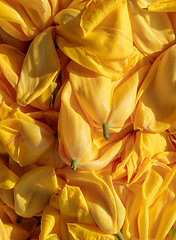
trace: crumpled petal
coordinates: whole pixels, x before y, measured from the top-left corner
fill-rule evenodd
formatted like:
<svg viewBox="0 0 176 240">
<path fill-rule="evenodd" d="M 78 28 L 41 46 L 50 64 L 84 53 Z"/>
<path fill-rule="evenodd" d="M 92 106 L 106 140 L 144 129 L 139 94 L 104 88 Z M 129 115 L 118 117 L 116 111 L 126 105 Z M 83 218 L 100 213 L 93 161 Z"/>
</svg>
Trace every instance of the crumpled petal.
<svg viewBox="0 0 176 240">
<path fill-rule="evenodd" d="M 51 239 L 49 237 L 49 236 L 51 232 L 56 234 L 57 235 L 59 234 L 60 236 L 60 215 L 58 211 L 50 206 L 51 205 L 47 205 L 44 210 L 42 215 L 41 222 L 41 231 L 39 236 L 39 240 Z"/>
<path fill-rule="evenodd" d="M 169 128 L 173 124 L 175 123 L 176 119 L 176 111 L 175 78 L 176 60 L 175 62 L 176 49 L 176 45 L 174 45 L 168 49 L 157 58 L 151 67 L 139 91 L 138 96 L 139 101 L 134 114 L 134 129 L 138 129 L 142 130 L 144 129 L 148 131 L 155 132 L 161 132 Z"/>
<path fill-rule="evenodd" d="M 107 233 L 111 233 L 116 234 L 118 230 L 122 227 L 125 216 L 125 209 L 119 198 L 115 193 L 111 185 L 112 184 L 108 179 L 108 184 L 99 177 L 92 171 L 79 171 L 73 172 L 67 168 L 64 172 L 64 176 L 65 175 L 69 184 L 78 186 L 83 193 L 88 205 L 91 214 L 94 220 L 101 230 Z"/>
</svg>

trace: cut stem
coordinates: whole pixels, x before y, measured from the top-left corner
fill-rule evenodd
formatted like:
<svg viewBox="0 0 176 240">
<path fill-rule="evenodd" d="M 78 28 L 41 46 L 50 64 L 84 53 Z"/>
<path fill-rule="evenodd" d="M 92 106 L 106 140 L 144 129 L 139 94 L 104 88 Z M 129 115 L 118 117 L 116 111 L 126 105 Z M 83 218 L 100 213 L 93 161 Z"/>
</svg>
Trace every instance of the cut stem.
<svg viewBox="0 0 176 240">
<path fill-rule="evenodd" d="M 21 221 L 23 217 L 19 216 L 17 216 L 16 221 L 16 222 L 18 225 Z"/>
<path fill-rule="evenodd" d="M 108 140 L 109 138 L 109 124 L 107 123 L 103 123 L 102 127 L 103 125 L 103 134 L 105 139 Z"/>
<path fill-rule="evenodd" d="M 117 236 L 119 240 L 124 240 L 123 236 L 121 232 L 122 231 L 118 231 L 116 234 L 116 236 Z"/>
<path fill-rule="evenodd" d="M 70 168 L 74 171 L 76 170 L 79 165 L 79 162 L 75 160 L 72 160 Z"/>
</svg>

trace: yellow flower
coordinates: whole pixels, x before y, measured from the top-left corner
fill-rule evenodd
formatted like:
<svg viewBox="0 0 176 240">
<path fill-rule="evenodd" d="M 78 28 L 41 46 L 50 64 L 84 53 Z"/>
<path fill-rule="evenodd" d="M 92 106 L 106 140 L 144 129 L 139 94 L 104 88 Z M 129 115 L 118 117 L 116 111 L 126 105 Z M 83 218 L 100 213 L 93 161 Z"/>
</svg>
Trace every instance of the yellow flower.
<svg viewBox="0 0 176 240">
<path fill-rule="evenodd" d="M 136 58 L 138 58 L 138 50 L 133 46 L 133 42 L 131 29 L 131 25 L 128 12 L 127 4 L 125 0 L 109 0 L 105 1 L 103 0 L 95 1 L 94 0 L 81 2 L 73 1 L 68 8 L 61 10 L 56 16 L 54 20 L 56 24 L 57 38 L 56 38 L 59 48 L 70 58 L 77 63 L 93 71 L 113 79 L 119 79 L 126 75 L 136 63 Z"/>
<path fill-rule="evenodd" d="M 138 1 L 128 0 L 129 11 L 132 29 L 133 36 L 133 40 L 135 44 L 135 45 L 139 50 L 141 52 L 147 56 L 149 60 L 153 61 L 162 52 L 175 43 L 175 34 L 171 24 L 169 16 L 165 13 L 155 13 L 146 11 L 138 6 Z"/>
<path fill-rule="evenodd" d="M 114 82 L 109 78 L 103 76 L 87 69 L 71 61 L 68 66 L 69 78 L 74 92 L 80 105 L 87 117 L 92 126 L 96 127 L 99 131 L 104 132 L 104 136 L 107 141 L 109 137 L 107 132 L 120 132 L 124 127 L 125 129 L 126 122 L 135 108 L 137 91 L 145 76 L 148 70 L 150 65 L 143 66 L 137 71 L 133 74 L 127 78 L 122 80 L 124 81 L 120 84 Z M 106 128 L 108 128 L 106 133 Z"/>
<path fill-rule="evenodd" d="M 54 141 L 53 131 L 46 125 L 42 123 L 34 121 L 26 121 L 22 119 L 11 118 L 0 121 L 0 129 L 1 131 L 0 140 L 4 146 L 6 150 L 12 158 L 14 160 L 18 162 L 20 166 L 24 166 L 30 164 L 34 162 L 51 146 Z"/>
<path fill-rule="evenodd" d="M 94 159 L 97 155 L 97 149 L 91 138 L 91 129 L 87 121 L 85 116 L 80 107 L 72 91 L 71 87 L 70 82 L 67 82 L 62 93 L 61 103 L 61 107 L 59 117 L 58 127 L 59 139 L 59 152 L 61 157 L 68 166 L 73 161 L 79 163 L 87 161 Z M 73 166 L 74 170 L 77 168 Z"/>
<path fill-rule="evenodd" d="M 1 0 L 0 3 L 0 7 L 2 10 L 0 14 L 0 27 L 10 35 L 18 39 L 23 41 L 27 41 L 32 39 L 38 34 L 46 28 L 50 26 L 52 24 L 54 16 L 58 12 L 59 8 L 59 2 L 58 0 L 54 1 L 42 0 L 33 0 L 29 2 L 24 0 L 6 1 Z"/>
</svg>

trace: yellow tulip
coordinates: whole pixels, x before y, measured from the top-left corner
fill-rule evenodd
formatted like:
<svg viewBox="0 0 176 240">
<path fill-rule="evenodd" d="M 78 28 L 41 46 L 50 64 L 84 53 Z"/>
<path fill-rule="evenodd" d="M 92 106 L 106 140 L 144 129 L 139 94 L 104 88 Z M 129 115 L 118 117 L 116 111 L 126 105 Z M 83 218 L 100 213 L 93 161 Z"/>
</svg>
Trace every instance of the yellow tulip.
<svg viewBox="0 0 176 240">
<path fill-rule="evenodd" d="M 66 164 L 70 165 L 74 171 L 78 165 L 86 161 L 93 160 L 97 155 L 97 149 L 92 140 L 91 133 L 91 129 L 87 121 L 85 116 L 80 107 L 75 97 L 71 87 L 70 82 L 67 82 L 62 93 L 61 103 L 61 107 L 59 117 L 58 127 L 59 139 L 59 153 L 62 159 Z M 73 165 L 76 163 L 76 166 Z"/>
<path fill-rule="evenodd" d="M 20 179 L 16 185 L 14 189 L 14 196 L 15 212 L 19 215 L 23 217 L 27 217 L 29 218 L 35 215 L 40 213 L 42 211 L 49 200 L 51 196 L 52 192 L 57 192 L 59 187 L 58 186 L 56 175 L 54 169 L 51 167 L 43 166 L 45 167 L 38 167 L 24 174 Z"/>
<path fill-rule="evenodd" d="M 60 68 L 60 64 L 58 56 L 54 45 L 52 36 L 54 36 L 54 27 L 52 27 L 47 29 L 41 33 L 34 39 L 29 48 L 24 60 L 18 85 L 17 90 L 17 100 L 19 104 L 24 106 L 30 103 L 42 94 L 50 85 L 56 78 Z M 49 62 L 49 64 L 46 63 Z"/>
<path fill-rule="evenodd" d="M 111 176 L 107 177 L 106 182 L 93 171 L 78 171 L 74 172 L 68 169 L 70 168 L 65 168 L 63 173 L 66 178 L 68 183 L 75 186 L 78 186 L 81 190 L 85 198 L 90 212 L 95 222 L 101 230 L 107 233 L 116 234 L 121 228 L 123 224 L 125 217 L 125 209 L 119 198 L 115 192 L 114 188 L 113 188 Z"/>
<path fill-rule="evenodd" d="M 52 130 L 47 126 L 46 125 L 39 122 L 38 123 L 34 121 L 33 123 L 20 119 L 6 119 L 1 121 L 0 122 L 0 129 L 1 131 L 0 140 L 3 144 L 6 150 L 12 158 L 14 160 L 18 162 L 20 166 L 24 166 L 34 162 L 35 161 L 51 146 L 54 140 L 54 138 Z"/>
<path fill-rule="evenodd" d="M 139 1 L 128 0 L 128 5 L 132 28 L 133 38 L 135 45 L 139 50 L 141 52 L 147 56 L 149 60 L 153 61 L 162 52 L 175 43 L 175 34 L 170 21 L 169 16 L 165 13 L 153 13 L 146 11 L 143 10 L 145 9 L 140 8 L 138 4 Z"/>
<path fill-rule="evenodd" d="M 27 41 L 32 39 L 38 34 L 46 28 L 50 26 L 52 24 L 54 16 L 58 12 L 59 8 L 59 2 L 58 0 L 54 1 L 42 0 L 44 1 L 38 0 L 37 1 L 33 0 L 27 3 L 25 0 L 5 1 L 1 0 L 0 3 L 0 7 L 2 10 L 0 14 L 0 27 L 10 35 L 18 39 L 23 41 Z"/>
<path fill-rule="evenodd" d="M 138 50 L 133 45 L 131 27 L 126 0 L 91 1 L 82 2 L 78 1 L 74 1 L 67 8 L 60 11 L 56 16 L 54 20 L 56 24 L 57 38 L 56 38 L 59 48 L 70 58 L 77 63 L 93 71 L 113 79 L 120 79 L 127 74 L 136 63 L 134 59 L 138 58 Z"/>
<path fill-rule="evenodd" d="M 176 106 L 175 83 L 175 75 L 176 63 L 175 59 L 176 49 L 176 45 L 174 45 L 168 49 L 157 58 L 151 67 L 138 93 L 138 97 L 139 101 L 134 114 L 134 129 L 138 129 L 153 132 L 161 132 L 167 129 L 176 122 Z"/>
<path fill-rule="evenodd" d="M 139 86 L 143 80 L 149 68 L 149 66 L 142 67 L 131 76 L 123 81 L 125 82 L 118 85 L 116 82 L 112 82 L 112 80 L 99 74 L 93 72 L 73 62 L 68 65 L 69 78 L 74 92 L 80 105 L 87 117 L 90 123 L 98 129 L 104 132 L 104 136 L 107 141 L 109 137 L 107 132 L 120 132 L 123 127 L 133 111 L 135 107 L 136 101 L 136 97 Z"/>
</svg>

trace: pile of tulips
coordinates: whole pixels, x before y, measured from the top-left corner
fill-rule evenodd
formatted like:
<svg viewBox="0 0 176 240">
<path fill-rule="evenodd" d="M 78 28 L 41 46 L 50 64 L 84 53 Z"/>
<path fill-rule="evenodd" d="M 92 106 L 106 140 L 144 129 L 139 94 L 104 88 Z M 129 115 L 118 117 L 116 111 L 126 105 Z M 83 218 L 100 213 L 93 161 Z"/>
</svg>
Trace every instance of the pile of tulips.
<svg viewBox="0 0 176 240">
<path fill-rule="evenodd" d="M 0 240 L 130 240 L 176 240 L 176 0 L 0 0 Z"/>
</svg>

